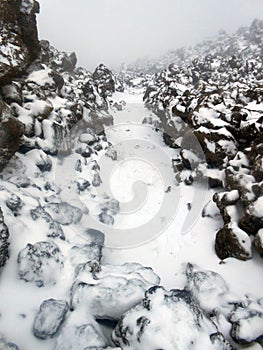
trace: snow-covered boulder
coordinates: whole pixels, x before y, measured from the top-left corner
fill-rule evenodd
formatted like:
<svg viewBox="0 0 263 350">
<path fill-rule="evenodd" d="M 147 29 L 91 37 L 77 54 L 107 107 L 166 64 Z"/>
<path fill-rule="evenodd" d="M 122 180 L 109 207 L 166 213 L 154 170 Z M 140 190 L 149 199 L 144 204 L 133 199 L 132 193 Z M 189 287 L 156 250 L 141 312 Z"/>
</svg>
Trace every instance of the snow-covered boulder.
<svg viewBox="0 0 263 350">
<path fill-rule="evenodd" d="M 101 319 L 109 319 L 118 320 L 122 314 L 135 305 L 143 298 L 146 290 L 152 286 L 160 283 L 159 277 L 155 274 L 151 268 L 147 268 L 137 263 L 127 263 L 123 265 L 102 265 L 99 271 L 94 270 L 90 264 L 86 264 L 79 269 L 76 281 L 71 290 L 71 305 L 72 309 L 85 308 L 91 312 L 94 317 Z"/>
<path fill-rule="evenodd" d="M 143 349 L 165 349 L 169 350 L 194 349 L 217 349 L 224 350 L 231 349 L 230 345 L 219 332 L 214 323 L 207 317 L 189 291 L 183 290 L 175 290 L 167 291 L 160 287 L 153 287 L 147 291 L 143 300 L 124 314 L 114 330 L 113 337 L 114 342 L 123 349 L 132 349 L 136 350 Z"/>
<path fill-rule="evenodd" d="M 231 336 L 237 343 L 244 344 L 248 344 L 257 341 L 261 342 L 263 337 L 263 313 L 262 302 L 260 301 L 245 300 L 244 302 L 236 306 L 229 316 L 229 319 L 232 325 L 231 332 Z"/>
<path fill-rule="evenodd" d="M 18 254 L 18 273 L 20 278 L 27 282 L 31 282 L 35 283 L 38 287 L 42 287 L 51 284 L 56 284 L 57 280 L 61 274 L 64 265 L 63 262 L 64 258 L 58 246 L 53 242 L 44 241 L 33 244 L 28 243 L 26 247 Z"/>
<path fill-rule="evenodd" d="M 251 248 L 252 245 L 251 240 L 247 233 L 238 227 L 236 223 L 233 222 L 225 226 L 217 232 L 215 243 L 215 249 L 216 253 L 221 260 L 231 257 L 236 258 L 242 260 L 247 260 L 252 258 L 252 252 Z"/>
<path fill-rule="evenodd" d="M 48 299 L 48 300 L 43 301 L 36 316 L 34 320 L 33 328 L 33 332 L 36 337 L 41 339 L 45 339 L 52 336 L 56 334 L 65 318 L 67 312 L 69 308 L 67 302 L 63 300 Z"/>
</svg>

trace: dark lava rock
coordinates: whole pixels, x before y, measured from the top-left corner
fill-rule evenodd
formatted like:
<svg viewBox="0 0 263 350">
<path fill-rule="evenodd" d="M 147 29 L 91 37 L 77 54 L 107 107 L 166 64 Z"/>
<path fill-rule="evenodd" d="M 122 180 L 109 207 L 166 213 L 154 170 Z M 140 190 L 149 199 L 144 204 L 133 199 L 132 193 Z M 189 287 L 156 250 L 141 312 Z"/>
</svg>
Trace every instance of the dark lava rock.
<svg viewBox="0 0 263 350">
<path fill-rule="evenodd" d="M 216 253 L 218 257 L 222 260 L 231 257 L 236 258 L 240 260 L 247 260 L 252 257 L 251 246 L 251 241 L 249 236 L 234 223 L 229 223 L 231 224 L 226 225 L 221 229 L 218 232 L 216 236 L 215 247 Z"/>
<path fill-rule="evenodd" d="M 5 166 L 18 149 L 19 149 L 21 137 L 23 133 L 24 129 L 22 124 L 17 119 L 13 117 L 10 109 L 3 101 L 0 96 L 0 171 L 2 171 Z"/>
<path fill-rule="evenodd" d="M 49 299 L 44 301 L 43 301 L 35 318 L 33 326 L 33 332 L 36 337 L 42 339 L 46 339 L 56 334 L 65 318 L 67 312 L 69 308 L 68 303 L 64 300 Z"/>
<path fill-rule="evenodd" d="M 63 267 L 63 262 L 64 258 L 58 246 L 53 242 L 42 241 L 34 244 L 28 244 L 18 255 L 18 269 L 19 277 L 27 282 L 31 282 L 35 283 L 38 287 L 42 287 L 51 284 L 56 284 L 57 280 L 61 274 Z"/>
<path fill-rule="evenodd" d="M 4 221 L 4 218 L 3 213 L 1 207 L 0 208 L 0 268 L 4 266 L 6 262 L 9 257 L 8 249 L 9 245 L 8 239 L 9 237 L 9 231 L 7 226 Z"/>
<path fill-rule="evenodd" d="M 13 77 L 24 72 L 29 65 L 36 57 L 39 51 L 39 44 L 37 30 L 36 19 L 35 14 L 39 12 L 39 4 L 34 0 L 33 1 L 27 0 L 11 0 L 9 1 L 1 1 L 0 6 L 0 16 L 1 42 L 0 55 L 1 59 L 0 68 L 0 86 L 4 83 L 10 82 Z"/>
</svg>

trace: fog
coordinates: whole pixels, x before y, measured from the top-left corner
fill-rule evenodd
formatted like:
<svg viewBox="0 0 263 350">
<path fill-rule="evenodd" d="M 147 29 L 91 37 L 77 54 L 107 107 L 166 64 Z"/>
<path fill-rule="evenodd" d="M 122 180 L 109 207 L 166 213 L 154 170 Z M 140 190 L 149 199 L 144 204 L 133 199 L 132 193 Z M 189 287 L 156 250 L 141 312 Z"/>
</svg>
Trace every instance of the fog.
<svg viewBox="0 0 263 350">
<path fill-rule="evenodd" d="M 52 45 L 60 50 L 69 51 L 75 51 L 78 57 L 78 64 L 86 67 L 91 70 L 100 63 L 104 63 L 112 68 L 117 68 L 123 61 L 128 63 L 145 56 L 154 57 L 164 53 L 170 49 L 179 47 L 192 45 L 210 36 L 216 35 L 221 28 L 231 33 L 241 26 L 250 24 L 253 18 L 263 18 L 263 0 L 40 0 L 41 12 L 38 18 L 39 35 L 41 39 L 48 39 Z"/>
</svg>

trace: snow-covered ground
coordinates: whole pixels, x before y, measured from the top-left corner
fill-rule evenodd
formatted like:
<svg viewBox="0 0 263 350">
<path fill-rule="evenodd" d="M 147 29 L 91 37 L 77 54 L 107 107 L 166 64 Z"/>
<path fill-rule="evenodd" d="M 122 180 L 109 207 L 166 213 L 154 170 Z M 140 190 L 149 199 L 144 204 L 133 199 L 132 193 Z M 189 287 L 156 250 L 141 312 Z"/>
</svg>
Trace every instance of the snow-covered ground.
<svg viewBox="0 0 263 350">
<path fill-rule="evenodd" d="M 202 210 L 206 203 L 213 198 L 214 191 L 204 186 L 195 184 L 188 186 L 182 183 L 178 187 L 172 175 L 171 163 L 169 163 L 169 156 L 172 157 L 174 151 L 164 144 L 161 133 L 157 132 L 151 127 L 136 124 L 141 123 L 144 118 L 153 114 L 143 105 L 142 94 L 115 93 L 114 100 L 118 101 L 125 100 L 127 104 L 122 111 L 115 111 L 114 116 L 115 127 L 106 134 L 113 144 L 118 142 L 123 135 L 119 134 L 122 124 L 127 128 L 133 129 L 132 139 L 136 141 L 134 147 L 139 143 L 138 138 L 144 146 L 145 139 L 149 145 L 154 144 L 157 150 L 161 150 L 165 164 L 157 164 L 160 170 L 159 175 L 163 177 L 159 183 L 171 185 L 171 191 L 165 195 L 161 192 L 159 199 L 151 197 L 149 192 L 146 202 L 151 206 L 147 210 L 152 214 L 151 219 L 155 216 L 161 215 L 156 210 L 156 201 L 167 201 L 166 210 L 169 218 L 167 225 L 163 225 L 160 235 L 155 235 L 150 242 L 146 243 L 143 235 L 141 241 L 141 245 L 132 248 L 122 247 L 118 249 L 105 248 L 103 259 L 105 262 L 122 263 L 129 261 L 139 262 L 146 266 L 151 266 L 161 278 L 161 283 L 166 289 L 181 288 L 185 285 L 185 264 L 189 262 L 194 263 L 205 269 L 216 271 L 224 278 L 229 285 L 231 291 L 240 297 L 249 294 L 259 298 L 263 296 L 263 288 L 259 278 L 263 272 L 263 266 L 260 258 L 258 257 L 246 262 L 231 258 L 226 259 L 222 264 L 214 252 L 214 242 L 216 233 L 221 226 L 221 218 L 213 218 L 202 217 Z M 130 194 L 132 180 L 137 181 L 137 172 L 132 172 L 135 166 L 133 159 L 129 168 L 126 163 L 124 170 L 120 169 L 111 178 L 113 190 L 116 188 L 117 194 L 126 195 Z M 144 172 L 144 180 L 147 184 L 149 178 L 154 178 L 156 171 L 156 163 L 152 161 L 152 167 Z M 143 152 L 145 164 L 151 163 L 152 155 L 154 151 L 158 160 L 159 154 L 151 147 Z M 121 233 L 125 236 L 125 223 L 129 229 L 129 214 L 126 218 L 127 222 L 122 222 Z M 145 230 L 154 230 L 150 221 L 149 226 L 145 225 Z M 137 225 L 136 216 L 131 212 L 135 227 Z M 141 166 L 141 160 L 137 159 L 139 169 Z M 143 232 L 147 237 L 150 232 Z M 189 202 L 192 209 L 187 208 Z M 166 196 L 172 196 L 168 201 Z M 168 207 L 173 202 L 173 208 Z M 131 154 L 134 150 L 128 149 Z M 147 216 L 146 221 L 151 220 Z M 126 145 L 130 146 L 128 140 Z M 124 176 L 120 179 L 120 174 Z M 156 182 L 156 187 L 160 184 Z"/>
<path fill-rule="evenodd" d="M 214 251 L 214 242 L 216 233 L 222 224 L 220 216 L 214 218 L 202 217 L 202 209 L 215 192 L 203 184 L 186 185 L 182 183 L 178 185 L 175 180 L 171 161 L 177 152 L 164 144 L 161 133 L 151 126 L 142 124 L 143 119 L 154 115 L 144 106 L 141 93 L 116 93 L 113 97 L 114 102 L 126 101 L 122 110 L 112 109 L 114 125 L 105 129 L 107 137 L 117 152 L 117 161 L 105 156 L 103 152 L 98 154 L 96 159 L 101 168 L 102 185 L 87 196 L 73 193 L 71 186 L 80 174 L 74 169 L 78 155 L 74 154 L 58 162 L 51 172 L 45 175 L 47 180 L 55 180 L 59 185 L 64 184 L 61 198 L 73 205 L 79 205 L 83 211 L 83 219 L 77 224 L 62 227 L 68 240 L 57 243 L 66 258 L 70 249 L 76 243 L 85 241 L 83 234 L 88 227 L 95 227 L 105 233 L 105 245 L 103 252 L 102 264 L 114 264 L 119 265 L 129 262 L 135 262 L 151 267 L 161 278 L 161 283 L 166 289 L 183 288 L 186 282 L 185 268 L 188 261 L 204 269 L 216 271 L 224 278 L 232 293 L 235 300 L 241 299 L 248 293 L 257 299 L 262 297 L 263 288 L 260 280 L 263 270 L 263 266 L 258 257 L 245 262 L 230 258 L 221 263 Z M 22 350 L 49 350 L 54 348 L 54 339 L 42 341 L 33 336 L 32 327 L 36 313 L 42 301 L 49 298 L 68 299 L 68 292 L 72 284 L 74 272 L 72 267 L 66 260 L 63 274 L 57 277 L 57 284 L 41 288 L 18 279 L 17 256 L 28 242 L 33 243 L 46 239 L 45 225 L 41 226 L 37 221 L 27 220 L 28 210 L 20 217 L 14 218 L 11 214 L 5 216 L 5 220 L 10 229 L 11 237 L 10 260 L 2 271 L 0 289 L 0 328 L 5 337 L 20 345 Z M 103 224 L 97 220 L 98 209 L 106 199 L 116 197 L 120 204 L 119 210 L 115 213 L 113 226 Z M 38 188 L 18 189 L 10 181 L 1 183 L 20 196 L 30 209 L 37 206 Z M 27 167 L 28 176 L 34 174 L 35 170 L 30 159 L 20 155 Z M 34 176 L 33 180 L 37 186 L 43 179 Z M 89 208 L 89 214 L 85 215 L 85 207 Z M 53 163 L 57 160 L 52 156 Z"/>
</svg>

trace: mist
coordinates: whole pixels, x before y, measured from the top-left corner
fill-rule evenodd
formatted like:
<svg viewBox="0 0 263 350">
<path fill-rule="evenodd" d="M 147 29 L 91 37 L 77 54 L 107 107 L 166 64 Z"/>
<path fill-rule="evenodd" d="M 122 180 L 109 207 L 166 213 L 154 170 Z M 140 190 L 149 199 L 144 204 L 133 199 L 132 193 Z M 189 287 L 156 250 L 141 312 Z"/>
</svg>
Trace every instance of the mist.
<svg viewBox="0 0 263 350">
<path fill-rule="evenodd" d="M 41 11 L 38 17 L 39 37 L 50 41 L 53 46 L 60 50 L 77 52 L 78 64 L 92 70 L 101 62 L 112 68 L 118 68 L 122 62 L 130 63 L 141 57 L 155 57 L 164 53 L 170 49 L 196 44 L 206 38 L 217 34 L 220 29 L 224 29 L 229 33 L 235 32 L 240 26 L 249 25 L 254 18 L 261 18 L 263 14 L 263 0 L 257 0 L 116 0 L 40 0 Z"/>
</svg>

